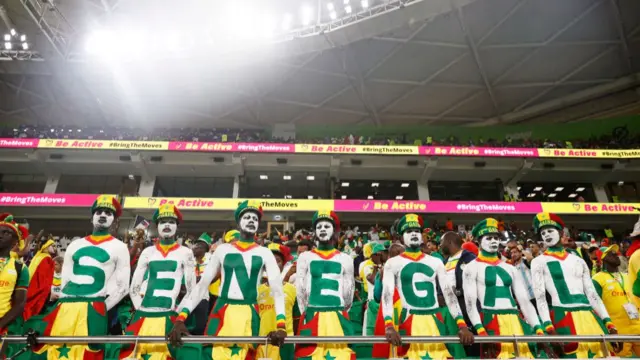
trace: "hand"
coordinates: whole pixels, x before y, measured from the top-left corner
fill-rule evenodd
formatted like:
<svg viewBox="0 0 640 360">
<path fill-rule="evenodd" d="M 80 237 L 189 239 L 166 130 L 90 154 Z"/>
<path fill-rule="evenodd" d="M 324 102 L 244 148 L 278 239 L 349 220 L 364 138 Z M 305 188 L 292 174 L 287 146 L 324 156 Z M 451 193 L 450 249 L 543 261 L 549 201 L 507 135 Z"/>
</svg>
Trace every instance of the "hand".
<svg viewBox="0 0 640 360">
<path fill-rule="evenodd" d="M 284 341 L 287 335 L 286 331 L 282 329 L 278 329 L 278 330 L 268 333 L 267 337 L 271 345 L 281 347 L 284 343 Z"/>
<path fill-rule="evenodd" d="M 553 351 L 557 357 L 562 357 L 564 354 L 563 346 L 559 343 L 551 343 L 551 344 Z M 553 336 L 557 335 L 557 333 L 555 329 L 550 329 L 552 330 L 547 331 L 548 335 L 553 335 Z"/>
<path fill-rule="evenodd" d="M 396 346 L 400 346 L 402 345 L 401 338 L 397 331 L 391 326 L 387 326 L 385 330 L 385 336 L 388 342 L 393 345 Z"/>
<path fill-rule="evenodd" d="M 183 321 L 177 320 L 174 324 L 173 328 L 168 335 L 168 339 L 173 346 L 180 347 L 183 345 L 182 336 L 185 335 L 190 335 Z"/>
<path fill-rule="evenodd" d="M 480 345 L 482 350 L 481 349 L 483 356 L 481 357 L 488 359 L 494 359 L 496 358 L 498 353 L 496 344 L 488 343 Z"/>
<path fill-rule="evenodd" d="M 458 336 L 462 344 L 466 346 L 472 345 L 474 342 L 474 336 L 472 332 L 467 328 L 461 328 L 458 332 Z"/>
<path fill-rule="evenodd" d="M 611 344 L 615 353 L 617 353 L 621 351 L 623 347 L 623 343 L 617 342 L 612 342 Z M 609 334 L 612 335 L 617 335 L 618 333 L 617 329 L 615 328 L 610 328 L 609 330 Z"/>
</svg>

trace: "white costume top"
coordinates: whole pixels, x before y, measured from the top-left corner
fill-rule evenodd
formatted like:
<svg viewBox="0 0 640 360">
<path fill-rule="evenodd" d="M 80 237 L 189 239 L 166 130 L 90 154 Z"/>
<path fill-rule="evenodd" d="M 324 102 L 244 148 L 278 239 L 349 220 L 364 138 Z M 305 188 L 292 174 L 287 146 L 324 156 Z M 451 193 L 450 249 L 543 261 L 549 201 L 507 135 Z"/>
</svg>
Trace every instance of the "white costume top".
<svg viewBox="0 0 640 360">
<path fill-rule="evenodd" d="M 441 260 L 426 254 L 419 253 L 415 259 L 405 252 L 388 260 L 384 268 L 382 299 L 381 303 L 385 322 L 393 317 L 393 295 L 396 287 L 400 295 L 403 308 L 408 310 L 425 311 L 436 311 L 439 307 L 437 296 L 437 284 L 440 285 L 445 301 L 450 313 L 457 323 L 464 322 L 459 304 L 452 285 L 447 279 L 444 265 Z"/>
<path fill-rule="evenodd" d="M 608 312 L 593 285 L 589 270 L 583 259 L 564 250 L 558 254 L 553 253 L 548 250 L 541 255 L 533 259 L 531 268 L 534 292 L 539 315 L 546 327 L 551 324 L 549 308 L 545 295 L 545 291 L 550 294 L 553 307 L 579 310 L 587 307 L 593 309 L 599 317 L 605 321 L 610 321 Z"/>
<path fill-rule="evenodd" d="M 180 292 L 183 276 L 185 281 L 186 293 L 184 298 L 188 298 L 196 283 L 195 270 L 195 260 L 191 249 L 176 244 L 165 253 L 159 245 L 146 248 L 141 254 L 131 283 L 130 296 L 135 309 L 150 312 L 178 311 L 182 306 L 176 307 L 176 301 Z M 141 291 L 143 280 L 146 284 L 146 290 Z M 144 279 L 146 273 L 149 278 Z"/>
<path fill-rule="evenodd" d="M 479 298 L 482 310 L 490 310 L 494 311 L 507 310 L 518 312 L 517 302 L 526 321 L 533 329 L 540 326 L 536 311 L 527 294 L 521 274 L 511 265 L 500 260 L 493 264 L 480 259 L 476 259 L 464 267 L 464 293 L 467 313 L 472 324 L 476 329 L 483 327 L 480 315 L 476 305 Z"/>
<path fill-rule="evenodd" d="M 261 283 L 263 271 L 266 270 L 268 281 L 274 301 L 276 314 L 284 317 L 285 311 L 283 287 L 280 272 L 273 253 L 267 247 L 262 247 L 255 243 L 236 242 L 221 244 L 212 255 L 198 283 L 190 295 L 183 300 L 182 312 L 190 313 L 200 302 L 208 292 L 208 288 L 216 275 L 220 272 L 219 300 L 238 304 L 257 305 L 258 289 Z"/>
<path fill-rule="evenodd" d="M 99 298 L 106 297 L 105 303 L 107 311 L 120 302 L 128 292 L 130 277 L 130 259 L 127 245 L 118 239 L 110 236 L 100 240 L 95 240 L 91 235 L 71 242 L 67 248 L 61 273 L 62 279 L 60 298 Z"/>
<path fill-rule="evenodd" d="M 347 311 L 351 307 L 355 288 L 354 281 L 354 269 L 351 257 L 335 249 L 327 251 L 313 249 L 300 255 L 297 261 L 296 281 L 297 299 L 300 312 L 304 313 L 307 308 L 339 308 Z"/>
</svg>

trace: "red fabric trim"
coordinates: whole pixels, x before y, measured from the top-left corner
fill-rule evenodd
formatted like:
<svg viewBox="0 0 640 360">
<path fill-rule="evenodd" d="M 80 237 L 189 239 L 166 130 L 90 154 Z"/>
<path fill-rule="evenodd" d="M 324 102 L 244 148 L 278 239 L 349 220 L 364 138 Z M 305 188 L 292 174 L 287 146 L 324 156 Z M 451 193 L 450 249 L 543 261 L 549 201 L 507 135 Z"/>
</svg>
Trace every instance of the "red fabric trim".
<svg viewBox="0 0 640 360">
<path fill-rule="evenodd" d="M 637 240 L 633 240 L 629 248 L 626 253 L 627 258 L 628 257 L 631 257 L 636 250 L 640 249 L 640 239 L 635 239 Z"/>
<path fill-rule="evenodd" d="M 410 256 L 408 256 L 403 253 L 401 253 L 400 256 L 404 258 L 408 259 L 412 261 L 418 261 L 424 258 L 426 255 L 423 253 L 419 256 L 416 258 L 414 258 Z"/>
<path fill-rule="evenodd" d="M 115 238 L 112 236 L 103 240 L 96 241 L 91 238 L 91 235 L 90 235 L 83 238 L 92 244 L 94 245 L 98 245 L 106 242 L 114 240 Z"/>
<path fill-rule="evenodd" d="M 332 252 L 327 255 L 326 255 L 321 252 L 317 251 L 317 249 L 310 250 L 323 259 L 326 260 L 333 258 L 335 256 L 341 252 L 336 249 L 333 249 Z"/>
<path fill-rule="evenodd" d="M 166 252 L 158 242 L 155 246 L 157 250 L 161 253 L 164 258 L 165 258 L 169 255 L 168 254 L 178 249 L 181 246 L 177 243 L 176 243 L 166 250 Z"/>
<path fill-rule="evenodd" d="M 92 302 L 91 305 L 93 308 L 99 315 L 104 316 L 106 315 L 106 306 L 104 302 Z"/>
<path fill-rule="evenodd" d="M 257 243 L 254 243 L 249 246 L 246 248 L 241 247 L 236 244 L 238 243 L 233 243 L 232 245 L 237 249 L 242 252 L 245 252 L 255 248 L 259 246 Z"/>
<path fill-rule="evenodd" d="M 104 350 L 94 351 L 89 350 L 91 349 L 85 348 L 85 350 L 83 354 L 83 359 L 81 360 L 103 360 L 104 358 Z"/>
</svg>

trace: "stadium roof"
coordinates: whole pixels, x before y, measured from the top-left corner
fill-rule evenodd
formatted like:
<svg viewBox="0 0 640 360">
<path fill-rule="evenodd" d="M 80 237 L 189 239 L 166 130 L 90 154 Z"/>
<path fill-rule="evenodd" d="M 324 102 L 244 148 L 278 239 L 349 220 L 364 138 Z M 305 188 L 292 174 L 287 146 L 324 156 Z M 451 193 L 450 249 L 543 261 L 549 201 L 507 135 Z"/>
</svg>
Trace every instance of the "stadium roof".
<svg viewBox="0 0 640 360">
<path fill-rule="evenodd" d="M 145 5 L 163 7 L 155 2 L 124 0 L 74 0 L 52 7 L 39 0 L 8 0 L 6 10 L 16 27 L 33 41 L 32 47 L 47 61 L 0 60 L 0 117 L 3 123 L 29 123 L 98 126 L 102 124 L 129 126 L 151 125 L 181 127 L 263 127 L 277 123 L 308 124 L 447 125 L 503 123 L 546 120 L 559 122 L 640 113 L 640 1 L 634 0 L 415 0 L 398 9 L 387 9 L 376 16 L 278 43 L 267 51 L 261 48 L 247 57 L 224 56 L 212 49 L 217 45 L 197 42 L 181 56 L 145 56 L 132 62 L 125 48 L 111 55 L 126 62 L 108 62 L 78 54 L 79 34 L 87 33 L 95 22 L 125 14 L 139 14 Z M 30 8 L 37 19 L 42 10 L 49 39 L 44 36 L 27 10 L 32 3 L 40 8 Z M 61 61 L 58 52 L 63 53 L 69 60 Z"/>
</svg>

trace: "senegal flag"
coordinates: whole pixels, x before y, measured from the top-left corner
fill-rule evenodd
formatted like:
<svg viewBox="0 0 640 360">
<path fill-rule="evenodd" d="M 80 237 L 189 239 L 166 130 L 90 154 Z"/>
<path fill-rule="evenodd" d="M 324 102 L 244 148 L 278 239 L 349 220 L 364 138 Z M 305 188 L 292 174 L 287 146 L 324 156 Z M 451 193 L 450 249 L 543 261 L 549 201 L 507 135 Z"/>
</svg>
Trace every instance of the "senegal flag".
<svg viewBox="0 0 640 360">
<path fill-rule="evenodd" d="M 391 345 L 387 343 L 378 343 L 373 345 L 372 357 L 374 358 L 387 359 L 397 357 L 398 354 L 392 353 Z M 402 309 L 401 299 L 397 290 L 395 288 L 393 298 L 393 306 L 394 308 L 393 321 L 395 329 L 398 331 L 399 319 Z M 385 325 L 382 307 L 382 303 L 378 311 L 374 331 L 374 335 L 379 336 L 385 336 Z M 398 352 L 396 348 L 394 352 Z"/>
</svg>

